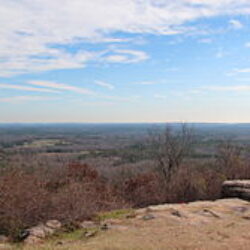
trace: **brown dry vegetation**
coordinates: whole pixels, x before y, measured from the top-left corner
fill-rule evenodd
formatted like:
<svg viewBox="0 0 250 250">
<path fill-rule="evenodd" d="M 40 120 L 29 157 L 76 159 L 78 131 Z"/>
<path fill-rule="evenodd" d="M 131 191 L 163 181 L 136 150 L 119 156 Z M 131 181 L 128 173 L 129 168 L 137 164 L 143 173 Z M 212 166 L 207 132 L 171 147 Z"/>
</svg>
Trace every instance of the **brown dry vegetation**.
<svg viewBox="0 0 250 250">
<path fill-rule="evenodd" d="M 235 168 L 225 172 L 222 167 L 219 172 L 216 166 L 183 166 L 178 170 L 167 184 L 157 171 L 153 172 L 138 174 L 136 176 L 126 178 L 118 185 L 109 180 L 108 182 L 98 175 L 97 171 L 86 165 L 74 163 L 62 168 L 44 172 L 40 171 L 26 172 L 21 169 L 6 171 L 0 176 L 0 232 L 9 235 L 16 240 L 21 236 L 23 230 L 44 221 L 51 219 L 57 219 L 63 222 L 64 225 L 73 226 L 82 220 L 92 218 L 97 212 L 126 207 L 142 207 L 153 204 L 170 203 L 179 203 L 197 200 L 201 200 L 216 199 L 221 197 L 221 183 L 226 179 L 236 172 Z M 239 167 L 245 170 L 236 177 L 240 178 L 250 178 L 249 166 L 245 163 Z"/>
<path fill-rule="evenodd" d="M 167 129 L 163 137 L 158 137 L 159 140 L 154 140 L 155 154 L 155 167 L 142 172 L 127 172 L 117 171 L 115 175 L 110 176 L 101 174 L 94 168 L 86 164 L 76 162 L 64 164 L 64 162 L 53 167 L 39 167 L 45 164 L 34 161 L 35 167 L 29 169 L 23 161 L 15 163 L 15 167 L 6 167 L 1 169 L 0 178 L 0 234 L 7 234 L 14 240 L 20 239 L 24 230 L 41 222 L 52 219 L 58 219 L 69 228 L 75 228 L 80 221 L 91 218 L 98 212 L 127 207 L 139 208 L 154 204 L 171 203 L 180 203 L 198 200 L 214 200 L 221 197 L 221 185 L 224 180 L 234 178 L 241 179 L 250 178 L 250 167 L 243 148 L 227 143 L 221 145 L 218 150 L 216 159 L 212 161 L 199 162 L 185 161 L 191 145 L 192 139 L 191 131 L 184 127 L 178 136 Z"/>
<path fill-rule="evenodd" d="M 90 218 L 94 214 L 99 211 L 113 209 L 124 206 L 125 204 L 112 187 L 104 183 L 98 175 L 96 171 L 85 165 L 73 163 L 65 167 L 45 173 L 40 171 L 28 172 L 28 173 L 21 169 L 6 171 L 0 176 L 0 232 L 9 235 L 16 241 L 21 236 L 23 230 L 38 223 L 52 218 L 60 220 L 66 225 L 73 225 L 82 220 Z"/>
</svg>

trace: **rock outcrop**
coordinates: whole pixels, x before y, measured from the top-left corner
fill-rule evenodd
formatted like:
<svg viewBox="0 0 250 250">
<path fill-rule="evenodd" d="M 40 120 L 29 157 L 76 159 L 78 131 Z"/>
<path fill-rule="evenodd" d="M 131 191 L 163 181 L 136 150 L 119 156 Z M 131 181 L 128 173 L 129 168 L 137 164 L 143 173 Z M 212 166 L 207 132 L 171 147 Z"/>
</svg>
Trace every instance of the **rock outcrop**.
<svg viewBox="0 0 250 250">
<path fill-rule="evenodd" d="M 140 209 L 133 210 L 133 216 L 126 215 L 111 217 L 112 211 L 109 217 L 97 222 L 86 221 L 82 223 L 82 230 L 80 229 L 76 235 L 76 238 L 62 238 L 58 241 L 45 241 L 41 248 L 39 245 L 32 249 L 51 249 L 56 250 L 67 249 L 88 250 L 99 249 L 97 250 L 116 249 L 124 250 L 135 249 L 153 250 L 158 249 L 179 249 L 226 250 L 230 249 L 237 250 L 249 249 L 250 243 L 250 233 L 249 229 L 250 215 L 250 202 L 240 199 L 235 198 L 233 199 L 222 199 L 214 201 L 199 201 L 188 203 L 155 205 Z M 131 214 L 131 210 L 127 213 Z"/>
<path fill-rule="evenodd" d="M 55 220 L 50 220 L 45 223 L 46 224 L 41 224 L 31 228 L 27 230 L 28 232 L 28 237 L 23 241 L 27 244 L 42 243 L 45 238 L 54 234 L 62 227 L 62 225 L 59 221 Z"/>
<path fill-rule="evenodd" d="M 230 181 L 225 181 L 222 185 L 222 196 L 225 198 L 239 198 L 244 199 L 250 201 L 250 180 L 232 180 Z"/>
</svg>

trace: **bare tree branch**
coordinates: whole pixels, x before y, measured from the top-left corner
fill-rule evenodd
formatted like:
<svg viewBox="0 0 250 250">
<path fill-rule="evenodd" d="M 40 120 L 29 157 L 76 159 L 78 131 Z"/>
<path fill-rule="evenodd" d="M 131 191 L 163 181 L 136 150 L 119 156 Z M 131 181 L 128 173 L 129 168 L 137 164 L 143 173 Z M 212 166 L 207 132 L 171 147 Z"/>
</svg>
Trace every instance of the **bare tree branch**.
<svg viewBox="0 0 250 250">
<path fill-rule="evenodd" d="M 186 125 L 187 124 L 182 124 L 180 130 L 179 128 L 176 132 L 172 127 L 167 125 L 164 132 L 157 133 L 156 131 L 150 133 L 151 140 L 153 149 L 157 163 L 157 168 L 160 173 L 164 178 L 167 183 L 173 174 L 181 165 L 184 159 L 190 152 L 194 141 L 194 137 L 193 130 Z"/>
</svg>

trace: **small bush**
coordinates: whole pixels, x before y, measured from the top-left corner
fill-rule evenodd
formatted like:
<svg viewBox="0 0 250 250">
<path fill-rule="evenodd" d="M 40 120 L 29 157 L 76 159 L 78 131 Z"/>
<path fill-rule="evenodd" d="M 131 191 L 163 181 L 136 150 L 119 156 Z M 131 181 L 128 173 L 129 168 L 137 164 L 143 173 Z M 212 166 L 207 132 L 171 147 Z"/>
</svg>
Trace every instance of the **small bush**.
<svg viewBox="0 0 250 250">
<path fill-rule="evenodd" d="M 146 173 L 142 174 L 139 174 L 136 176 L 128 179 L 124 181 L 124 183 L 122 187 L 122 192 L 123 198 L 129 202 L 134 207 L 144 207 L 148 205 L 160 203 L 163 199 L 165 192 L 165 191 L 161 186 L 159 182 L 159 177 L 157 174 L 153 173 Z"/>
</svg>

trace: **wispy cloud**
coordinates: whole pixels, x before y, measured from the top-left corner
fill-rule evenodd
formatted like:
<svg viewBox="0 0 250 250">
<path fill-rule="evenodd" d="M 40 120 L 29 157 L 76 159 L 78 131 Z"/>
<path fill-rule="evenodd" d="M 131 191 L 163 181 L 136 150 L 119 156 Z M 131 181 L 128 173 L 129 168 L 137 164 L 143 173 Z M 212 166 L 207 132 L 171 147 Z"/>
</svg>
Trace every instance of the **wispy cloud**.
<svg viewBox="0 0 250 250">
<path fill-rule="evenodd" d="M 100 97 L 100 98 L 116 102 L 138 102 L 136 101 L 140 100 L 141 96 L 136 95 L 132 96 L 126 96 L 128 97 L 124 96 L 126 97 L 122 96 L 111 96 L 103 95 L 98 97 Z"/>
<path fill-rule="evenodd" d="M 240 21 L 235 19 L 231 19 L 229 22 L 229 24 L 230 28 L 238 30 L 238 29 L 242 29 L 244 26 Z"/>
<path fill-rule="evenodd" d="M 250 68 L 242 68 L 240 69 L 239 67 L 238 69 L 234 69 L 233 72 L 234 73 L 250 73 Z"/>
<path fill-rule="evenodd" d="M 155 85 L 161 83 L 157 81 L 143 81 L 141 82 L 136 82 L 133 84 L 142 85 Z"/>
<path fill-rule="evenodd" d="M 89 100 L 89 102 L 82 100 L 78 100 L 74 99 L 73 101 L 72 99 L 72 102 L 77 104 L 78 105 L 86 106 L 95 107 L 108 107 L 116 105 L 116 103 L 115 102 L 107 101 L 94 101 L 90 102 Z"/>
<path fill-rule="evenodd" d="M 59 98 L 54 98 L 39 96 L 15 96 L 13 97 L 8 97 L 0 98 L 0 102 L 9 103 L 13 103 L 13 104 L 25 102 L 35 101 L 39 101 L 54 100 Z"/>
<path fill-rule="evenodd" d="M 97 85 L 105 88 L 112 90 L 114 89 L 114 85 L 111 84 L 106 82 L 97 80 L 98 81 L 93 82 Z"/>
<path fill-rule="evenodd" d="M 18 90 L 25 91 L 38 92 L 55 93 L 60 93 L 60 91 L 50 89 L 46 88 L 38 88 L 21 85 L 17 85 L 9 84 L 0 83 L 0 89 L 5 89 Z"/>
<path fill-rule="evenodd" d="M 96 54 L 83 51 L 79 51 L 74 54 L 57 49 L 43 48 L 39 48 L 35 45 L 31 44 L 29 49 L 25 55 L 25 51 L 21 53 L 17 50 L 6 48 L 7 51 L 3 51 L 6 49 L 0 47 L 0 51 L 1 55 L 0 59 L 0 76 L 5 77 L 16 76 L 14 75 L 25 74 L 35 72 L 39 72 L 52 70 L 69 69 L 73 69 L 84 68 L 87 62 L 95 58 L 96 58 Z M 22 40 L 19 43 L 20 48 L 25 49 L 26 44 L 22 44 Z"/>
<path fill-rule="evenodd" d="M 214 91 L 230 91 L 243 92 L 250 91 L 250 85 L 234 85 L 232 86 L 210 86 L 204 87 L 204 89 Z"/>
<path fill-rule="evenodd" d="M 145 52 L 136 50 L 120 49 L 114 49 L 107 55 L 105 55 L 102 57 L 104 62 L 113 63 L 137 63 L 149 59 L 149 54 L 148 56 Z"/>
<path fill-rule="evenodd" d="M 250 42 L 246 42 L 248 43 L 245 43 L 245 47 L 250 48 Z"/>
<path fill-rule="evenodd" d="M 70 85 L 62 83 L 53 82 L 49 81 L 41 81 L 33 80 L 28 82 L 29 84 L 41 87 L 43 87 L 55 89 L 63 91 L 71 91 L 79 94 L 90 95 L 94 95 L 95 93 L 93 91 L 83 88 Z"/>
<path fill-rule="evenodd" d="M 67 45 L 95 41 L 99 43 L 112 43 L 131 42 L 125 39 L 114 37 L 115 33 L 120 32 L 132 34 L 142 34 L 171 35 L 192 32 L 197 29 L 191 26 L 191 22 L 203 18 L 209 18 L 217 16 L 250 14 L 250 0 L 241 0 L 237 1 L 227 0 L 179 0 L 173 1 L 105 0 L 82 1 L 76 0 L 46 0 L 40 1 L 28 0 L 12 1 L 0 0 L 0 21 L 1 25 L 0 34 L 1 39 L 0 48 L 0 76 L 11 76 L 19 74 L 52 70 L 83 68 L 91 61 L 98 60 L 96 54 L 80 48 L 73 52 L 67 49 Z M 135 63 L 140 62 L 148 58 L 145 52 L 129 50 L 115 53 L 106 57 L 108 62 L 117 63 Z M 229 22 L 232 28 L 239 29 L 242 25 L 239 20 L 233 19 Z"/>
</svg>

